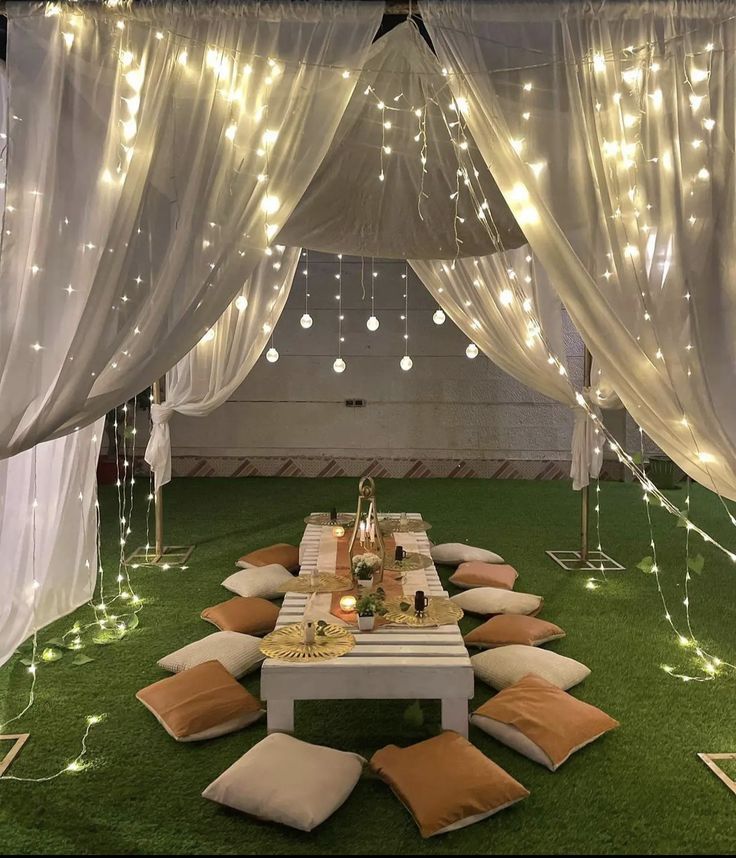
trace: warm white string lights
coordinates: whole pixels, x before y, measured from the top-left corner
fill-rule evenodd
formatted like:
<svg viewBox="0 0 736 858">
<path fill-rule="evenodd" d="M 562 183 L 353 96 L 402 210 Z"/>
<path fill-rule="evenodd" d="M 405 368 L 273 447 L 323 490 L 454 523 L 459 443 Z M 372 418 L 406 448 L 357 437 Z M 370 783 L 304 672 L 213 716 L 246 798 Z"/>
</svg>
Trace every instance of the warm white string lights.
<svg viewBox="0 0 736 858">
<path fill-rule="evenodd" d="M 410 371 L 413 365 L 413 360 L 409 355 L 408 342 L 409 338 L 408 327 L 408 293 L 409 289 L 408 266 L 405 261 L 404 271 L 402 275 L 403 284 L 404 312 L 402 316 L 404 323 L 404 332 L 403 336 L 404 342 L 404 355 L 401 359 L 400 366 L 403 371 Z"/>
<path fill-rule="evenodd" d="M 304 297 L 305 303 L 304 308 L 304 312 L 300 319 L 300 324 L 302 328 L 306 330 L 311 328 L 313 324 L 313 319 L 309 312 L 309 299 L 310 295 L 309 288 L 309 250 L 303 251 L 304 263 L 304 267 L 301 272 L 304 278 Z"/>
<path fill-rule="evenodd" d="M 333 369 L 335 373 L 342 374 L 346 368 L 346 363 L 342 356 L 342 346 L 344 342 L 343 331 L 343 322 L 344 318 L 342 304 L 342 274 L 343 268 L 342 263 L 343 255 L 338 253 L 338 273 L 335 275 L 338 282 L 338 291 L 336 297 L 338 304 L 338 354 L 333 363 Z"/>
</svg>

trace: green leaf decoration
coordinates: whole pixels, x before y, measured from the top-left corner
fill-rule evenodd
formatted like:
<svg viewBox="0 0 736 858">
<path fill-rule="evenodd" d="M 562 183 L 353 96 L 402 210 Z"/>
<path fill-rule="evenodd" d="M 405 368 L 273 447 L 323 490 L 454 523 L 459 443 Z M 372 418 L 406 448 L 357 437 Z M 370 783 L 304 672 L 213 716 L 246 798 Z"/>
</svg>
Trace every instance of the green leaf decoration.
<svg viewBox="0 0 736 858">
<path fill-rule="evenodd" d="M 63 655 L 62 650 L 54 647 L 45 647 L 41 653 L 41 660 L 45 663 L 52 663 L 61 659 Z"/>
<path fill-rule="evenodd" d="M 424 724 L 424 713 L 419 700 L 416 700 L 404 710 L 403 717 L 404 720 L 407 725 L 415 729 L 420 729 Z"/>
<path fill-rule="evenodd" d="M 20 658 L 20 663 L 27 667 L 30 667 L 33 663 L 31 659 L 26 658 L 22 658 L 21 660 Z"/>
<path fill-rule="evenodd" d="M 78 653 L 72 660 L 72 664 L 78 666 L 86 664 L 95 660 L 91 657 L 82 653 Z"/>
<path fill-rule="evenodd" d="M 119 642 L 125 635 L 127 631 L 115 628 L 113 629 L 103 629 L 93 636 L 93 643 L 100 645 L 107 645 Z"/>
<path fill-rule="evenodd" d="M 687 566 L 689 570 L 695 574 L 699 575 L 703 572 L 704 564 L 704 558 L 702 554 L 699 554 L 693 557 L 689 557 L 687 561 Z"/>
<path fill-rule="evenodd" d="M 649 494 L 649 502 L 650 506 L 657 507 L 661 507 L 662 503 L 658 496 L 654 494 Z"/>
<path fill-rule="evenodd" d="M 681 513 L 677 520 L 676 527 L 681 528 L 686 528 L 687 524 L 685 513 Z"/>
<path fill-rule="evenodd" d="M 650 574 L 654 565 L 653 557 L 647 556 L 642 559 L 635 567 L 639 569 L 645 573 Z"/>
<path fill-rule="evenodd" d="M 139 621 L 138 614 L 134 612 L 131 616 L 122 618 L 121 622 L 124 624 L 127 631 L 133 630 L 139 626 Z"/>
</svg>

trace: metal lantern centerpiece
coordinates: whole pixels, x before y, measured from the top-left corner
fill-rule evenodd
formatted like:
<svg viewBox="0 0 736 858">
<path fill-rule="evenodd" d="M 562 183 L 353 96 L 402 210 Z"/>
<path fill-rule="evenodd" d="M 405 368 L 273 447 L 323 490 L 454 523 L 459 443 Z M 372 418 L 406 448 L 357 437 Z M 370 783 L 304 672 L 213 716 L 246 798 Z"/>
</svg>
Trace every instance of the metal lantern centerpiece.
<svg viewBox="0 0 736 858">
<path fill-rule="evenodd" d="M 375 482 L 372 477 L 365 477 L 360 480 L 357 507 L 353 529 L 348 548 L 352 571 L 353 567 L 353 558 L 365 553 L 375 554 L 379 559 L 380 563 L 374 573 L 374 582 L 383 582 L 385 555 L 385 547 L 378 517 Z"/>
</svg>

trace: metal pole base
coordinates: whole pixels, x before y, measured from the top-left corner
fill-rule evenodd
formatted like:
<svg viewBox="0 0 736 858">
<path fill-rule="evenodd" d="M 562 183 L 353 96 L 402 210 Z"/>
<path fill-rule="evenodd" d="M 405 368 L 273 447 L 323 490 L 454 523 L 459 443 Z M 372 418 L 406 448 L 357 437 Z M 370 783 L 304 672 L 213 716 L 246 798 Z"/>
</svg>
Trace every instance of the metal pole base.
<svg viewBox="0 0 736 858">
<path fill-rule="evenodd" d="M 551 557 L 554 561 L 566 571 L 607 572 L 625 571 L 625 567 L 603 552 L 590 549 L 587 553 L 587 557 L 583 557 L 580 550 L 546 550 L 546 554 Z"/>
<path fill-rule="evenodd" d="M 189 559 L 196 545 L 187 546 L 164 546 L 159 553 L 152 547 L 141 546 L 135 549 L 125 560 L 125 564 L 135 568 L 142 566 L 155 566 L 164 569 L 176 567 L 186 570 Z"/>
</svg>

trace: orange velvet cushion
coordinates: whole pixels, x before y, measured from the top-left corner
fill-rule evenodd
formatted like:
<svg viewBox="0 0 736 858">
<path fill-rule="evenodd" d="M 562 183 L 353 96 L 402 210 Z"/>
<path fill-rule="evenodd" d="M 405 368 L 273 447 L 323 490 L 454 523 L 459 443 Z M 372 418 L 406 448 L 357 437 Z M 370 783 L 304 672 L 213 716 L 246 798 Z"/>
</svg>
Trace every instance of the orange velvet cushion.
<svg viewBox="0 0 736 858">
<path fill-rule="evenodd" d="M 524 787 L 457 733 L 447 730 L 440 735 L 403 749 L 393 745 L 387 746 L 373 754 L 370 765 L 390 787 L 411 813 L 424 838 L 469 825 L 507 807 L 530 795 Z"/>
<path fill-rule="evenodd" d="M 294 574 L 300 569 L 299 550 L 296 546 L 283 543 L 279 543 L 249 553 L 243 556 L 237 561 L 237 565 L 245 568 L 253 566 L 265 566 L 273 564 L 279 564 Z"/>
<path fill-rule="evenodd" d="M 531 674 L 497 694 L 472 714 L 471 722 L 505 744 L 554 771 L 576 751 L 618 726 L 618 722 L 599 709 L 574 697 L 541 677 Z"/>
<path fill-rule="evenodd" d="M 263 715 L 261 703 L 235 680 L 219 661 L 211 660 L 161 680 L 139 691 L 136 696 L 154 715 L 173 738 L 182 741 L 192 741 L 212 738 L 245 727 Z"/>
<path fill-rule="evenodd" d="M 465 589 L 476 587 L 493 587 L 510 590 L 513 588 L 518 575 L 517 571 L 510 565 L 471 561 L 460 564 L 449 580 L 458 587 Z"/>
<path fill-rule="evenodd" d="M 257 597 L 243 597 L 239 596 L 205 609 L 201 614 L 201 618 L 211 623 L 223 631 L 232 631 L 254 635 L 264 634 L 274 629 L 279 615 L 279 608 L 271 602 Z"/>
<path fill-rule="evenodd" d="M 565 632 L 557 625 L 533 616 L 515 615 L 508 614 L 495 616 L 476 628 L 464 637 L 466 645 L 482 648 L 491 648 L 514 644 L 533 646 L 537 646 L 550 641 L 565 637 Z"/>
</svg>

